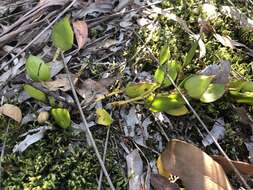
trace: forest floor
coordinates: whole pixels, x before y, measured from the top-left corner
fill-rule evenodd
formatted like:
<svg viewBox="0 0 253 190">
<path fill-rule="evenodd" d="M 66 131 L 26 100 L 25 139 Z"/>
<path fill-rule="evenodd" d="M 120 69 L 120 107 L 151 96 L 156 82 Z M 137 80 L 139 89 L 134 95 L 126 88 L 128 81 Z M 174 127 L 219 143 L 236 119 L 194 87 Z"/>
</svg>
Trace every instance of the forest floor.
<svg viewBox="0 0 253 190">
<path fill-rule="evenodd" d="M 62 19 L 66 14 L 72 24 L 76 39 L 72 48 L 64 52 L 64 62 L 68 62 L 68 67 L 75 82 L 75 89 L 90 130 L 92 133 L 101 156 L 105 155 L 104 163 L 115 189 L 163 189 L 167 188 L 195 190 L 193 184 L 187 182 L 184 172 L 167 168 L 173 175 L 164 179 L 153 175 L 159 173 L 166 176 L 156 164 L 158 158 L 166 148 L 168 141 L 179 139 L 174 143 L 185 142 L 189 152 L 180 153 L 181 157 L 193 156 L 188 165 L 194 165 L 194 159 L 204 152 L 211 156 L 222 154 L 213 139 L 207 136 L 207 132 L 198 118 L 206 125 L 221 147 L 231 160 L 240 161 L 250 172 L 238 169 L 248 186 L 253 187 L 253 125 L 251 116 L 253 112 L 253 86 L 248 97 L 240 101 L 241 96 L 231 96 L 230 92 L 232 81 L 252 81 L 253 77 L 253 2 L 249 0 L 211 0 L 208 4 L 203 1 L 165 0 L 161 2 L 155 1 L 101 0 L 91 1 L 77 1 L 61 15 Z M 61 58 L 52 61 L 56 51 L 51 39 L 52 27 L 39 34 L 71 4 L 69 0 L 53 1 L 19 0 L 15 2 L 6 0 L 0 2 L 0 106 L 0 147 L 1 154 L 0 163 L 0 189 L 10 190 L 83 189 L 111 189 L 105 175 L 100 181 L 101 166 L 83 128 L 86 124 L 82 119 L 71 87 L 67 79 L 68 75 L 62 64 Z M 199 73 L 211 65 L 221 65 L 229 62 L 229 69 L 212 71 L 212 75 L 226 78 L 224 94 L 212 103 L 204 103 L 197 98 L 193 98 L 184 86 L 186 78 Z M 163 101 L 154 103 L 157 97 L 177 91 L 174 85 L 163 86 L 166 77 L 160 80 L 161 84 L 146 96 L 148 85 L 159 81 L 155 75 L 163 58 L 162 51 L 166 47 L 166 61 L 178 65 L 174 82 L 189 101 L 196 114 L 184 103 L 187 111 L 171 112 Z M 42 57 L 44 61 L 50 64 L 55 74 L 51 73 L 51 83 L 35 82 L 28 77 L 25 68 L 26 61 L 30 54 Z M 71 125 L 66 128 L 61 128 L 52 114 L 53 107 L 68 109 L 71 119 Z M 23 90 L 26 84 L 36 87 L 47 96 L 46 101 L 39 101 Z M 248 187 L 232 172 L 228 172 L 226 175 L 234 189 L 243 189 Z M 108 111 L 113 122 L 106 127 L 98 120 L 100 107 Z M 88 35 L 81 29 L 81 36 L 86 43 L 80 47 L 75 25 L 78 21 L 82 21 L 82 27 L 87 27 Z M 16 105 L 23 114 L 19 122 L 12 110 L 3 111 L 6 104 Z M 43 121 L 38 121 L 38 116 L 42 112 L 51 115 Z M 130 83 L 135 85 L 131 93 L 126 90 Z M 192 145 L 199 148 L 197 153 L 192 151 Z M 181 169 L 186 171 L 195 168 L 186 168 L 183 164 Z M 55 97 L 53 105 L 49 97 Z M 183 162 L 185 158 L 176 158 Z M 172 188 L 170 183 L 178 185 Z M 193 177 L 195 172 L 189 171 Z M 196 84 L 196 91 L 200 87 Z M 198 183 L 205 183 L 199 179 Z M 67 122 L 63 116 L 62 121 Z M 39 35 L 38 39 L 34 40 Z"/>
</svg>

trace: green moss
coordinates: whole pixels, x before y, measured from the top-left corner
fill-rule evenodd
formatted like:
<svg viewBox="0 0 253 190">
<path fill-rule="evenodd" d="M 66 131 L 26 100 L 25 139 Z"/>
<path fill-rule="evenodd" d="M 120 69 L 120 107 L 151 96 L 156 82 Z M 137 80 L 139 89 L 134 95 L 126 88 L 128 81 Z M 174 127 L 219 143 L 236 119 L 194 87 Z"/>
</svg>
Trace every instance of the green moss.
<svg viewBox="0 0 253 190">
<path fill-rule="evenodd" d="M 75 190 L 84 189 L 97 189 L 97 180 L 98 180 L 101 168 L 93 151 L 93 149 L 87 147 L 86 143 L 82 143 L 83 136 L 79 136 L 80 140 L 76 141 L 70 140 L 76 137 L 71 136 L 69 131 L 57 130 L 48 132 L 43 139 L 29 147 L 26 151 L 21 154 L 13 154 L 11 151 L 15 143 L 16 139 L 20 140 L 14 132 L 12 127 L 8 133 L 6 152 L 2 163 L 3 173 L 1 184 L 5 190 L 15 190 L 24 189 L 28 190 L 65 189 L 71 189 Z M 113 182 L 117 189 L 125 189 L 127 183 L 123 168 L 122 168 L 116 153 L 117 151 L 113 148 L 109 148 L 106 161 L 106 165 Z M 106 189 L 110 189 L 104 176 L 103 181 L 103 187 Z M 100 151 L 103 152 L 103 148 L 102 143 L 98 143 Z M 1 126 L 5 124 L 2 119 Z M 1 139 L 3 139 L 3 133 L 1 133 Z"/>
</svg>

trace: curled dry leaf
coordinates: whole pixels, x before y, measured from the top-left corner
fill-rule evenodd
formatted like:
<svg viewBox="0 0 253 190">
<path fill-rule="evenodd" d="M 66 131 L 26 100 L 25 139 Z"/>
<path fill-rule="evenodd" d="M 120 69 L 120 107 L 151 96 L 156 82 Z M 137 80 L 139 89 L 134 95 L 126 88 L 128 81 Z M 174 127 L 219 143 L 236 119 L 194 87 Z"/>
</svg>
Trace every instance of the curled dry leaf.
<svg viewBox="0 0 253 190">
<path fill-rule="evenodd" d="M 161 166 L 166 167 L 164 168 L 169 171 L 174 175 L 179 176 L 183 183 L 185 187 L 189 190 L 231 190 L 233 189 L 222 167 L 207 154 L 196 147 L 183 141 L 177 140 L 170 140 L 164 152 L 160 156 L 159 158 L 162 164 Z M 165 169 L 158 167 L 159 172 Z"/>
<path fill-rule="evenodd" d="M 73 27 L 77 42 L 78 46 L 78 49 L 84 48 L 83 47 L 87 41 L 88 37 L 88 27 L 85 21 L 84 20 L 80 21 L 82 20 L 78 20 L 74 22 L 73 23 Z"/>
<path fill-rule="evenodd" d="M 165 177 L 158 174 L 151 174 L 151 183 L 153 187 L 157 190 L 180 190 L 177 184 L 173 183 L 172 183 Z"/>
<path fill-rule="evenodd" d="M 214 36 L 216 39 L 216 40 L 220 42 L 223 46 L 228 47 L 232 49 L 236 48 L 235 47 L 235 46 L 232 39 L 228 36 L 222 36 L 216 33 L 215 32 Z"/>
<path fill-rule="evenodd" d="M 9 117 L 13 119 L 19 123 L 21 122 L 22 118 L 22 113 L 19 107 L 9 104 L 4 104 L 4 105 L 0 107 L 0 114 L 2 114 Z"/>
<path fill-rule="evenodd" d="M 233 163 L 240 173 L 253 177 L 253 165 L 250 164 L 245 162 L 239 161 L 237 161 L 231 160 L 232 164 Z M 216 161 L 223 167 L 224 171 L 228 174 L 233 174 L 234 172 L 233 168 L 231 166 L 226 158 L 222 156 L 216 155 L 211 157 Z"/>
<path fill-rule="evenodd" d="M 49 113 L 45 111 L 41 112 L 40 112 L 37 118 L 38 123 L 41 124 L 46 123 L 44 122 L 48 121 L 49 117 Z"/>
</svg>

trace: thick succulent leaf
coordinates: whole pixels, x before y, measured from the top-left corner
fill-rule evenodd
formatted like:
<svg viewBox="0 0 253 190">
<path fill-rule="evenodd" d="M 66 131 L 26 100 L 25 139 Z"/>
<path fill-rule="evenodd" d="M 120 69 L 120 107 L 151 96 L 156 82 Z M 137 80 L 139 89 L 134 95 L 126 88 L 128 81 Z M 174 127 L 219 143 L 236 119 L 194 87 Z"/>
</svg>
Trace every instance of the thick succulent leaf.
<svg viewBox="0 0 253 190">
<path fill-rule="evenodd" d="M 230 91 L 230 94 L 235 98 L 238 103 L 242 103 L 246 104 L 251 105 L 253 106 L 253 92 L 245 92 L 243 93 L 235 91 Z"/>
<path fill-rule="evenodd" d="M 146 107 L 150 109 L 151 111 L 156 112 L 165 112 L 171 115 L 176 116 L 184 115 L 184 114 L 188 113 L 188 111 L 186 107 L 184 106 L 184 102 L 180 97 L 179 95 L 175 94 L 166 95 L 164 94 L 158 94 L 157 96 L 153 95 L 148 98 L 146 102 Z"/>
<path fill-rule="evenodd" d="M 32 80 L 37 81 L 43 81 L 50 80 L 50 73 L 51 75 L 50 67 L 46 64 L 44 62 L 41 58 L 36 56 L 30 55 L 27 60 L 26 65 L 26 71 L 28 75 Z"/>
<path fill-rule="evenodd" d="M 63 128 L 67 128 L 70 127 L 71 123 L 71 120 L 70 115 L 68 110 L 64 108 L 53 108 L 51 111 L 51 115 L 52 115 L 57 125 L 58 125 Z"/>
<path fill-rule="evenodd" d="M 35 99 L 39 101 L 46 102 L 46 95 L 41 91 L 37 89 L 30 85 L 24 85 L 24 87 L 23 87 L 25 92 L 30 96 Z"/>
<path fill-rule="evenodd" d="M 207 89 L 202 95 L 200 99 L 202 102 L 206 103 L 210 103 L 215 101 L 222 97 L 225 92 L 225 85 L 223 84 L 210 84 Z"/>
<path fill-rule="evenodd" d="M 168 45 L 166 45 L 162 47 L 160 51 L 159 60 L 160 64 L 164 64 L 166 61 L 170 59 L 170 50 Z"/>
<path fill-rule="evenodd" d="M 126 95 L 132 98 L 137 97 L 142 95 L 146 92 L 154 88 L 158 84 L 152 83 L 143 82 L 139 83 L 129 83 L 125 89 L 125 91 Z"/>
<path fill-rule="evenodd" d="M 212 80 L 212 76 L 198 75 L 194 75 L 186 81 L 185 80 L 184 88 L 185 88 L 187 92 L 190 97 L 199 99 L 202 95 L 207 89 Z"/>
<path fill-rule="evenodd" d="M 100 108 L 96 110 L 97 118 L 97 123 L 101 125 L 108 126 L 110 126 L 112 124 L 113 120 L 110 115 L 105 109 Z"/>
<path fill-rule="evenodd" d="M 253 82 L 251 81 L 245 81 L 242 86 L 241 91 L 242 92 L 253 92 Z"/>
<path fill-rule="evenodd" d="M 155 81 L 160 84 L 163 83 L 163 87 L 164 86 L 166 87 L 171 85 L 171 82 L 167 76 L 167 74 L 174 80 L 176 79 L 179 66 L 178 65 L 175 61 L 171 61 L 173 62 L 170 62 L 166 64 L 159 66 L 156 71 L 154 77 Z"/>
<path fill-rule="evenodd" d="M 245 83 L 245 81 L 241 80 L 233 80 L 235 81 L 231 81 L 229 84 L 228 89 L 232 91 L 240 91 Z"/>
<path fill-rule="evenodd" d="M 70 24 L 69 19 L 70 18 L 66 17 L 60 21 L 58 23 L 57 22 L 53 28 L 52 35 L 52 39 L 54 46 L 61 49 L 62 51 L 66 51 L 72 48 L 73 43 L 74 35 L 72 28 Z"/>
</svg>

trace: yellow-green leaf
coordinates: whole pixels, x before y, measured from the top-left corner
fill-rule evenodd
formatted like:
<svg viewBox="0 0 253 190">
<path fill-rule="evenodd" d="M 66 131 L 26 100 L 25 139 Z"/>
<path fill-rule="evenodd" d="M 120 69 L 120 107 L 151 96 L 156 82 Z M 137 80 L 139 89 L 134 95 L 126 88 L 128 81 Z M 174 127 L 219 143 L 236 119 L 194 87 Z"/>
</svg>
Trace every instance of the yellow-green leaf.
<svg viewBox="0 0 253 190">
<path fill-rule="evenodd" d="M 225 92 L 225 85 L 223 84 L 210 84 L 207 89 L 202 95 L 200 99 L 202 102 L 206 103 L 210 103 L 215 101 L 222 97 Z"/>
<path fill-rule="evenodd" d="M 97 123 L 101 125 L 108 126 L 110 126 L 112 124 L 113 120 L 110 115 L 105 109 L 100 108 L 96 110 L 97 118 Z"/>
<path fill-rule="evenodd" d="M 247 104 L 253 106 L 253 92 L 246 92 L 242 93 L 237 91 L 230 91 L 230 94 L 235 98 L 238 103 L 242 103 Z"/>
<path fill-rule="evenodd" d="M 151 111 L 156 112 L 165 112 L 171 115 L 176 116 L 184 115 L 188 113 L 188 111 L 186 107 L 184 106 L 184 102 L 182 98 L 177 94 L 157 94 L 156 96 L 154 95 L 150 96 L 147 100 L 146 103 L 146 107 L 150 109 Z"/>
<path fill-rule="evenodd" d="M 187 92 L 190 97 L 199 99 L 202 95 L 207 89 L 212 80 L 213 77 L 212 76 L 198 75 L 194 75 L 186 81 L 185 80 L 184 88 L 185 88 Z"/>
<path fill-rule="evenodd" d="M 70 18 L 66 17 L 60 21 L 58 23 L 57 22 L 53 28 L 52 35 L 52 39 L 54 46 L 61 49 L 62 51 L 66 51 L 72 48 L 74 38 L 74 34 L 72 28 L 70 24 L 69 19 Z"/>
<path fill-rule="evenodd" d="M 157 86 L 157 84 L 153 83 L 142 82 L 140 83 L 129 83 L 125 89 L 125 91 L 126 95 L 132 98 L 134 98 L 142 95 L 146 92 L 150 90 L 151 90 Z"/>
<path fill-rule="evenodd" d="M 58 125 L 63 128 L 67 128 L 70 127 L 71 123 L 71 118 L 68 110 L 64 108 L 53 108 L 51 111 L 51 115 L 52 115 L 57 125 Z"/>
<path fill-rule="evenodd" d="M 242 92 L 253 92 L 253 82 L 251 81 L 245 81 L 242 86 L 241 91 Z"/>
<path fill-rule="evenodd" d="M 228 89 L 234 91 L 240 91 L 245 83 L 247 81 L 237 80 L 233 80 L 235 81 L 231 81 L 229 84 Z"/>
<path fill-rule="evenodd" d="M 37 89 L 30 85 L 24 85 L 24 87 L 23 87 L 25 92 L 31 97 L 39 101 L 46 102 L 46 97 L 45 93 L 44 93 L 41 91 Z"/>
<path fill-rule="evenodd" d="M 44 62 L 41 58 L 36 56 L 30 55 L 27 60 L 26 65 L 26 72 L 31 79 L 35 81 L 43 81 L 50 80 L 50 76 L 51 70 L 50 72 L 50 67 L 46 64 Z"/>
<path fill-rule="evenodd" d="M 161 65 L 165 63 L 169 58 L 170 60 L 170 50 L 168 45 L 166 45 L 162 47 L 160 53 L 159 57 L 159 61 Z"/>
<path fill-rule="evenodd" d="M 179 66 L 176 62 L 177 61 L 172 61 L 158 67 L 155 73 L 154 78 L 156 82 L 160 84 L 163 83 L 163 87 L 164 86 L 166 87 L 171 85 L 171 81 L 169 79 L 167 75 L 169 75 L 173 80 L 174 81 L 176 79 Z"/>
</svg>

